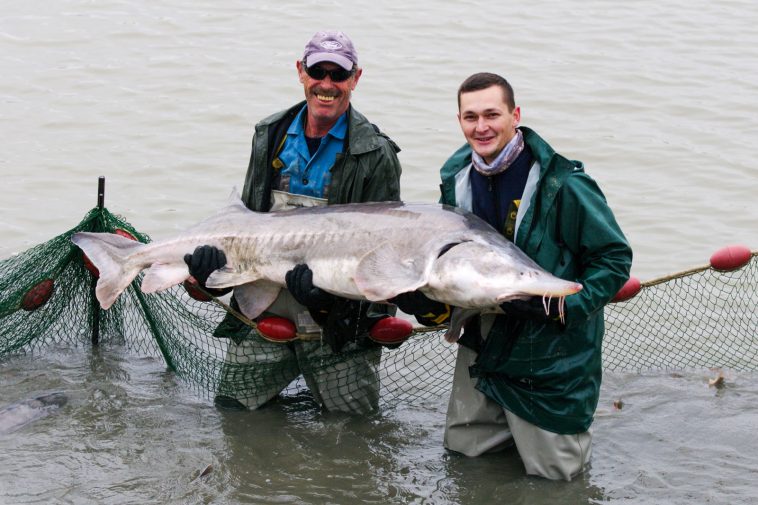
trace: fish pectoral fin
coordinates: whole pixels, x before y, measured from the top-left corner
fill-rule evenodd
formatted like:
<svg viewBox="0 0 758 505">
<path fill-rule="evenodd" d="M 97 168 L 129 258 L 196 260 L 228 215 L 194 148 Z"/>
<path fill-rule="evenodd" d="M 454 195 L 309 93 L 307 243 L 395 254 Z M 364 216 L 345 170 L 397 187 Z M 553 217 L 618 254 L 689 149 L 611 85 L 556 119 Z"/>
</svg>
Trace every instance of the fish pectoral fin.
<svg viewBox="0 0 758 505">
<path fill-rule="evenodd" d="M 467 321 L 473 317 L 479 314 L 479 310 L 469 309 L 463 309 L 458 307 L 454 307 L 452 313 L 449 328 L 444 336 L 445 340 L 450 343 L 454 343 L 458 341 L 461 336 L 462 329 Z"/>
<path fill-rule="evenodd" d="M 253 282 L 240 285 L 234 288 L 234 296 L 243 314 L 250 319 L 254 319 L 267 309 L 276 299 L 282 287 L 266 280 L 258 280 Z"/>
<path fill-rule="evenodd" d="M 141 285 L 141 290 L 145 293 L 152 293 L 165 290 L 184 281 L 189 275 L 187 266 L 184 262 L 180 263 L 160 263 L 156 262 L 148 269 L 147 269 Z"/>
<path fill-rule="evenodd" d="M 356 269 L 355 282 L 362 295 L 370 301 L 382 301 L 387 300 L 401 293 L 413 291 L 426 284 L 431 261 L 422 256 L 410 256 L 402 252 L 392 243 L 387 241 L 380 244 L 362 257 Z"/>
</svg>

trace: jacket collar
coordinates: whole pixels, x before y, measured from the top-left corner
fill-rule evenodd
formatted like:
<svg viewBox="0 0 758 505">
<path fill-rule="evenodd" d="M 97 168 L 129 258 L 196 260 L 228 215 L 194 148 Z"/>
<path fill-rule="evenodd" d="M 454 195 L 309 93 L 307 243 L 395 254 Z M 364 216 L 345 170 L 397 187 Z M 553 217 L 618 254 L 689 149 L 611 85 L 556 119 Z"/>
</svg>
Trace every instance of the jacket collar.
<svg viewBox="0 0 758 505">
<path fill-rule="evenodd" d="M 535 159 L 541 166 L 540 180 L 550 172 L 562 181 L 570 173 L 577 170 L 583 170 L 583 164 L 578 161 L 571 161 L 556 153 L 553 148 L 532 129 L 522 126 L 518 128 L 523 132 L 525 142 L 530 148 Z M 472 151 L 470 146 L 467 142 L 457 150 L 445 163 L 441 169 L 440 173 L 443 184 L 454 177 L 458 172 L 470 164 Z"/>
<path fill-rule="evenodd" d="M 524 136 L 524 141 L 530 148 L 536 162 L 540 163 L 540 172 L 534 201 L 536 205 L 531 205 L 521 221 L 517 238 L 517 245 L 525 250 L 532 250 L 538 245 L 542 238 L 544 231 L 537 227 L 535 232 L 532 223 L 536 211 L 544 215 L 553 203 L 561 187 L 569 175 L 574 172 L 583 170 L 583 164 L 578 161 L 571 161 L 556 153 L 554 149 L 533 130 L 523 126 L 519 128 Z M 440 172 L 442 181 L 441 188 L 441 203 L 455 205 L 456 200 L 455 189 L 455 176 L 471 163 L 471 148 L 469 144 L 464 144 L 446 161 Z"/>
<path fill-rule="evenodd" d="M 348 110 L 348 151 L 354 155 L 362 154 L 379 149 L 381 146 L 376 129 L 368 120 L 351 105 Z M 264 119 L 257 124 L 255 128 L 265 128 L 286 118 L 290 123 L 307 102 L 304 100 L 290 108 L 276 113 Z"/>
</svg>

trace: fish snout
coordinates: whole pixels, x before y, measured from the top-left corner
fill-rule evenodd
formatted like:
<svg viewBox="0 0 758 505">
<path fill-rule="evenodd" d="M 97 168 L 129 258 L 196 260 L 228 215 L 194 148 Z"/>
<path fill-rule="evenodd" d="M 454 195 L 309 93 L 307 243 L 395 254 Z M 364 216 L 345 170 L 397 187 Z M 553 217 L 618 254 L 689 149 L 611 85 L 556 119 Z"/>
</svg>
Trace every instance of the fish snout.
<svg viewBox="0 0 758 505">
<path fill-rule="evenodd" d="M 556 288 L 552 288 L 543 294 L 543 296 L 567 296 L 578 293 L 583 289 L 583 285 L 581 283 L 565 281 L 561 283 L 564 286 Z"/>
<path fill-rule="evenodd" d="M 502 295 L 497 297 L 497 302 L 500 303 L 516 298 L 527 296 L 554 297 L 553 298 L 563 297 L 575 294 L 581 291 L 583 287 L 581 283 L 554 278 L 548 281 L 543 280 L 521 286 L 516 294 L 512 293 Z"/>
</svg>

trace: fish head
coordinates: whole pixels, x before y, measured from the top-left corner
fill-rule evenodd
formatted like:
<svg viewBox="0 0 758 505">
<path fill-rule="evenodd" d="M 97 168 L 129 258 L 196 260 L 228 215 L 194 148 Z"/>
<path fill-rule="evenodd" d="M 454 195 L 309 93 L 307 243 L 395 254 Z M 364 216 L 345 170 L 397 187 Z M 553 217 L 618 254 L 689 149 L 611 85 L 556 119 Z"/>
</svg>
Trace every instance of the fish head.
<svg viewBox="0 0 758 505">
<path fill-rule="evenodd" d="M 528 298 L 534 296 L 561 297 L 577 293 L 582 289 L 582 284 L 561 279 L 543 269 L 516 247 L 511 244 L 494 244 L 471 241 L 457 244 L 449 248 L 434 262 L 428 284 L 425 290 L 432 298 L 458 307 L 483 309 L 496 307 L 507 300 Z"/>
</svg>

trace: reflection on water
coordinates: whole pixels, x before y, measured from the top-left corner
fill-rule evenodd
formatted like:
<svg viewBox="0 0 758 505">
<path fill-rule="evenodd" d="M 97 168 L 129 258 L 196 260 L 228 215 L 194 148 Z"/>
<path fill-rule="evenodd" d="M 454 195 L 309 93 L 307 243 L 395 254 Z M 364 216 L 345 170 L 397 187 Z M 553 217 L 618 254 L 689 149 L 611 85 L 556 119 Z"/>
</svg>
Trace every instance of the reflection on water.
<svg viewBox="0 0 758 505">
<path fill-rule="evenodd" d="M 568 484 L 525 476 L 516 450 L 471 459 L 442 449 L 445 398 L 421 406 L 401 405 L 375 416 L 363 417 L 320 412 L 308 395 L 285 397 L 256 412 L 220 411 L 184 387 L 158 360 L 134 357 L 125 350 L 52 350 L 43 356 L 19 356 L 0 364 L 0 385 L 4 405 L 40 389 L 64 390 L 70 399 L 58 415 L 44 418 L 0 439 L 0 503 L 305 503 L 393 503 L 490 504 L 493 496 L 518 504 L 591 503 L 685 503 L 693 496 L 712 496 L 716 503 L 728 492 L 733 498 L 728 503 L 753 503 L 758 494 L 751 477 L 758 465 L 754 437 L 748 437 L 756 417 L 757 376 L 726 371 L 724 388 L 708 386 L 716 371 L 636 375 L 607 374 L 594 427 L 593 462 L 588 472 Z M 614 408 L 615 400 L 622 400 L 622 409 Z M 210 465 L 208 475 L 197 476 Z"/>
</svg>

